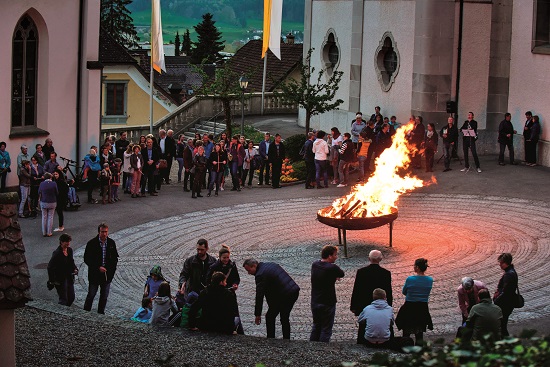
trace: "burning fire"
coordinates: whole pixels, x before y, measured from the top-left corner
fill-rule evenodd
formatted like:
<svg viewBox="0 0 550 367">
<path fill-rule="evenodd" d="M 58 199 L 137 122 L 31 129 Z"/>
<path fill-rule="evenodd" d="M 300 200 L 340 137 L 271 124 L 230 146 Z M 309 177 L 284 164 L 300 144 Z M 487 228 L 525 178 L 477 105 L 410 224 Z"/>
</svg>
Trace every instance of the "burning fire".
<svg viewBox="0 0 550 367">
<path fill-rule="evenodd" d="M 375 172 L 366 183 L 356 185 L 352 188 L 352 192 L 346 196 L 336 199 L 331 206 L 320 210 L 319 214 L 326 217 L 341 218 L 360 218 L 381 216 L 390 214 L 397 209 L 396 203 L 400 196 L 404 193 L 423 186 L 423 180 L 405 173 L 403 169 L 408 167 L 410 162 L 409 155 L 411 151 L 406 138 L 407 133 L 412 130 L 414 125 L 410 123 L 398 129 L 392 139 L 392 146 L 384 151 L 375 161 Z"/>
</svg>

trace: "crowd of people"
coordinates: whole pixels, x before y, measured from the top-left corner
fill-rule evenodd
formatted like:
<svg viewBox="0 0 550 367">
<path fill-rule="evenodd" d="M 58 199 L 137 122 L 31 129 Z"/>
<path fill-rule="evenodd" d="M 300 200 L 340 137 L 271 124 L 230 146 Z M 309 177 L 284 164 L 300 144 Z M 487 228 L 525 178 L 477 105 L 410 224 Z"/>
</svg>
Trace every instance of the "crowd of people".
<svg viewBox="0 0 550 367">
<path fill-rule="evenodd" d="M 184 260 L 176 292 L 172 293 L 170 284 L 162 274 L 160 266 L 154 265 L 145 281 L 141 305 L 131 319 L 140 322 L 146 322 L 156 326 L 179 326 L 191 329 L 228 334 L 244 334 L 237 298 L 240 281 L 238 266 L 231 259 L 231 249 L 222 244 L 217 258 L 209 254 L 209 242 L 205 239 L 199 239 L 196 246 L 196 254 Z M 429 308 L 429 303 L 434 279 L 426 274 L 429 260 L 422 258 L 416 259 L 413 266 L 414 274 L 406 278 L 401 290 L 406 299 L 394 318 L 391 272 L 379 266 L 384 257 L 378 249 L 369 253 L 370 264 L 357 270 L 351 297 L 350 310 L 357 318 L 358 326 L 357 343 L 377 348 L 389 348 L 399 350 L 404 346 L 422 344 L 425 330 L 434 330 Z M 458 304 L 462 317 L 462 323 L 458 328 L 458 336 L 464 340 L 479 339 L 489 334 L 496 340 L 508 335 L 508 319 L 514 308 L 523 306 L 519 299 L 518 277 L 510 253 L 502 253 L 497 259 L 500 268 L 504 272 L 492 297 L 483 281 L 464 276 L 457 290 Z M 268 306 L 265 316 L 267 338 L 275 338 L 276 319 L 279 315 L 283 339 L 290 339 L 291 331 L 290 314 L 300 295 L 300 287 L 282 266 L 273 262 L 262 262 L 249 257 L 242 265 L 248 274 L 254 276 L 256 285 L 254 311 L 256 326 L 262 323 L 264 297 Z M 338 247 L 326 244 L 321 250 L 320 259 L 313 262 L 311 268 L 311 288 L 310 301 L 313 322 L 309 341 L 330 342 L 336 313 L 337 296 L 335 283 L 345 276 L 344 271 L 337 265 Z M 83 261 L 88 267 L 88 292 L 84 305 L 85 310 L 90 311 L 98 290 L 100 294 L 97 309 L 99 313 L 104 314 L 111 284 L 115 274 L 119 257 L 115 241 L 108 237 L 109 227 L 105 222 L 98 225 L 98 234 L 87 243 Z M 53 253 L 48 266 L 48 288 L 57 290 L 60 305 L 70 306 L 75 299 L 74 278 L 78 273 L 70 244 L 72 237 L 62 233 L 59 246 Z M 395 336 L 394 326 L 403 331 L 401 337 Z"/>
</svg>

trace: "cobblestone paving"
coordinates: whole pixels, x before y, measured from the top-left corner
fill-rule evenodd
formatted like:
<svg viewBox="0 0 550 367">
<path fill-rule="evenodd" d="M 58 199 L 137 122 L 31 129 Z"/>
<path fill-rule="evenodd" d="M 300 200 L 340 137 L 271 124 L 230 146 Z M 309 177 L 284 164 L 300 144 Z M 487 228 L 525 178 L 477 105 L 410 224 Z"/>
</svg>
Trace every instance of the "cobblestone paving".
<svg viewBox="0 0 550 367">
<path fill-rule="evenodd" d="M 343 258 L 343 250 L 337 262 L 347 274 L 337 285 L 338 304 L 333 340 L 352 340 L 356 334 L 355 318 L 348 309 L 356 270 L 368 263 L 367 254 L 371 249 L 380 249 L 385 256 L 382 265 L 392 271 L 395 313 L 405 300 L 400 290 L 406 277 L 413 274 L 413 260 L 422 256 L 429 260 L 428 274 L 434 277 L 434 286 L 429 303 L 436 333 L 453 333 L 460 322 L 456 293 L 461 277 L 468 275 L 485 282 L 493 293 L 502 274 L 495 258 L 502 252 L 511 252 L 520 278 L 520 289 L 526 300 L 525 308 L 515 310 L 511 317 L 512 322 L 547 316 L 550 311 L 550 207 L 548 203 L 509 198 L 466 195 L 414 194 L 402 198 L 399 204 L 399 216 L 394 225 L 394 248 L 388 248 L 388 226 L 366 231 L 348 231 L 349 258 Z M 300 297 L 291 315 L 292 338 L 308 340 L 311 323 L 310 300 L 310 265 L 318 258 L 321 247 L 328 243 L 337 243 L 337 231 L 316 221 L 316 210 L 332 203 L 333 197 L 323 197 L 315 199 L 291 199 L 224 207 L 160 219 L 113 233 L 121 256 L 117 273 L 112 285 L 107 310 L 113 316 L 128 317 L 139 307 L 144 281 L 153 264 L 161 265 L 165 275 L 175 287 L 185 258 L 194 254 L 197 238 L 206 237 L 211 245 L 211 253 L 215 255 L 223 242 L 232 247 L 232 259 L 238 263 L 242 282 L 237 294 L 245 332 L 250 335 L 265 336 L 265 325 L 253 325 L 254 278 L 246 273 L 241 265 L 245 258 L 254 257 L 262 261 L 273 261 L 282 265 L 301 287 Z M 77 306 L 82 306 L 87 287 L 87 267 L 83 264 L 77 288 Z M 75 251 L 76 264 L 82 264 L 83 247 Z"/>
</svg>

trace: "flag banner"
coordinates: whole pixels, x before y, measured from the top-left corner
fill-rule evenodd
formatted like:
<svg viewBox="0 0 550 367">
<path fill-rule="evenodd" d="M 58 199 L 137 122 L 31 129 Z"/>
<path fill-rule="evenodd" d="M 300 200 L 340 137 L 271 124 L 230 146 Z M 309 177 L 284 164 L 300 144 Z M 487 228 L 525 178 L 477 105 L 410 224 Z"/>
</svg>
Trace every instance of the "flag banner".
<svg viewBox="0 0 550 367">
<path fill-rule="evenodd" d="M 163 39 L 162 32 L 161 17 L 160 0 L 152 0 L 152 11 L 151 34 L 151 60 L 153 69 L 160 73 L 162 69 L 162 71 L 166 72 L 164 51 L 163 46 Z"/>
<path fill-rule="evenodd" d="M 265 57 L 265 54 L 269 48 L 277 58 L 281 60 L 280 48 L 281 38 L 282 14 L 283 0 L 264 0 L 264 24 L 263 37 L 262 58 Z"/>
</svg>

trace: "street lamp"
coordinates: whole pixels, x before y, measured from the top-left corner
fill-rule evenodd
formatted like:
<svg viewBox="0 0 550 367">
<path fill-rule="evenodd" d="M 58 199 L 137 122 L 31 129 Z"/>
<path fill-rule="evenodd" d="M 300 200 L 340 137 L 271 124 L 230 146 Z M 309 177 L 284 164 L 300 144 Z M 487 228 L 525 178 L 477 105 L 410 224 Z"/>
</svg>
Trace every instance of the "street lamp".
<svg viewBox="0 0 550 367">
<path fill-rule="evenodd" d="M 241 136 L 245 135 L 244 134 L 244 94 L 246 89 L 248 85 L 248 79 L 243 74 L 239 79 L 239 84 L 242 92 L 241 107 Z"/>
</svg>

